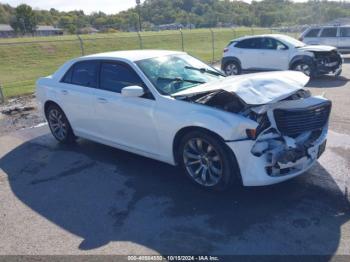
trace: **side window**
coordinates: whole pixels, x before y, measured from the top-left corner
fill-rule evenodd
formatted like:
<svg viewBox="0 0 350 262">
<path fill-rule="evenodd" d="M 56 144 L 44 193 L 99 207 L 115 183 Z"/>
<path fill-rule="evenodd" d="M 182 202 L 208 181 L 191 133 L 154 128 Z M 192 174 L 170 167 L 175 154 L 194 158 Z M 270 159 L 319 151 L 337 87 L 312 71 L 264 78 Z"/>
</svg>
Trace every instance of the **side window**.
<svg viewBox="0 0 350 262">
<path fill-rule="evenodd" d="M 98 61 L 84 61 L 82 62 L 78 62 L 73 66 L 73 70 L 72 74 L 71 81 L 72 84 L 84 86 L 89 87 L 97 87 L 97 77 L 98 65 Z"/>
<path fill-rule="evenodd" d="M 241 41 L 236 44 L 235 47 L 239 48 L 250 49 L 259 49 L 260 47 L 260 43 L 259 38 L 250 38 Z"/>
<path fill-rule="evenodd" d="M 340 30 L 340 36 L 343 37 L 350 37 L 350 27 L 341 27 Z"/>
<path fill-rule="evenodd" d="M 321 33 L 320 37 L 336 37 L 337 35 L 337 28 L 335 27 L 331 28 L 324 28 Z"/>
<path fill-rule="evenodd" d="M 314 28 L 316 29 L 311 29 L 310 31 L 306 33 L 305 37 L 317 37 L 320 30 L 319 28 Z"/>
<path fill-rule="evenodd" d="M 121 93 L 121 89 L 127 86 L 137 85 L 140 86 L 144 86 L 141 79 L 136 73 L 136 72 L 127 66 L 116 63 L 103 62 L 101 65 L 100 76 L 100 87 L 101 89 L 119 93 Z"/>
<path fill-rule="evenodd" d="M 70 68 L 65 74 L 61 81 L 61 82 L 71 84 L 72 78 L 73 67 L 75 66 L 71 66 Z"/>
<path fill-rule="evenodd" d="M 262 38 L 261 41 L 261 47 L 262 49 L 277 50 L 283 50 L 288 49 L 286 45 L 285 45 L 281 42 L 275 39 L 271 38 Z"/>
</svg>

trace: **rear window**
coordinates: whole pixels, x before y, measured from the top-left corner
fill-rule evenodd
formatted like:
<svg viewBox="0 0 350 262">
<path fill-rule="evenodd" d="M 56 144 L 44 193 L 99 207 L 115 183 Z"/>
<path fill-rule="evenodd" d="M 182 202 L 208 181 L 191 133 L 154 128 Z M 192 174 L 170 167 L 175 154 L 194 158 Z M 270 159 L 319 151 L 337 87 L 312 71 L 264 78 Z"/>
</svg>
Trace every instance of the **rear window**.
<svg viewBox="0 0 350 262">
<path fill-rule="evenodd" d="M 350 37 L 350 27 L 344 27 L 340 28 L 340 36 L 343 37 Z"/>
<path fill-rule="evenodd" d="M 313 29 L 312 29 L 307 33 L 306 33 L 305 37 L 317 37 L 320 30 L 319 28 L 315 29 L 317 28 Z"/>
<path fill-rule="evenodd" d="M 259 38 L 250 38 L 241 41 L 236 44 L 235 47 L 239 48 L 250 49 L 259 49 L 260 47 L 260 42 Z"/>
<path fill-rule="evenodd" d="M 320 37 L 336 37 L 337 35 L 337 28 L 324 28 L 321 33 Z"/>
</svg>

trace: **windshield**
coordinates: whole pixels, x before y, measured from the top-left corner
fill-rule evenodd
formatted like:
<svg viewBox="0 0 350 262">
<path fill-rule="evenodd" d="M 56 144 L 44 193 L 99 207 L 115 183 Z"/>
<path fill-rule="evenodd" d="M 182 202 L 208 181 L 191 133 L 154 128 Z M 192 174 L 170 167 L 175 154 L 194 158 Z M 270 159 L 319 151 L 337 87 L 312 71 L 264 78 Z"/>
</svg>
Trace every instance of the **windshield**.
<svg viewBox="0 0 350 262">
<path fill-rule="evenodd" d="M 149 79 L 161 94 L 167 95 L 171 95 L 177 92 L 205 83 L 224 77 L 220 72 L 197 59 L 187 54 L 176 54 L 137 61 L 136 63 L 143 72 Z"/>
<path fill-rule="evenodd" d="M 280 39 L 290 44 L 291 45 L 293 45 L 295 47 L 300 47 L 305 46 L 305 43 L 302 42 L 292 37 L 285 35 L 284 34 L 283 38 Z"/>
</svg>

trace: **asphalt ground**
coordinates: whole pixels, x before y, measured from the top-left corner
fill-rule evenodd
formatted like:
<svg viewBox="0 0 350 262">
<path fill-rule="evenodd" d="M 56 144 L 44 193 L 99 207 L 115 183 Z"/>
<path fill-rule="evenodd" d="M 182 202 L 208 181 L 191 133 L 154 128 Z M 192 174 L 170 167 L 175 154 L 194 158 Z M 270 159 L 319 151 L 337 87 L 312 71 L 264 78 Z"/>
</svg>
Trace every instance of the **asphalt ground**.
<svg viewBox="0 0 350 262">
<path fill-rule="evenodd" d="M 48 255 L 111 254 L 135 255 L 148 254 L 198 254 L 223 255 L 227 254 L 272 255 L 324 255 L 327 260 L 336 255 L 350 255 L 350 198 L 349 194 L 350 144 L 350 59 L 345 59 L 343 75 L 337 79 L 327 76 L 311 81 L 308 86 L 313 94 L 323 94 L 333 101 L 333 105 L 327 149 L 311 170 L 292 180 L 274 186 L 246 188 L 236 186 L 223 193 L 211 193 L 193 186 L 180 170 L 166 164 L 85 140 L 79 140 L 76 145 L 70 146 L 59 145 L 50 134 L 47 126 L 34 127 L 6 133 L 0 136 L 0 255 Z"/>
</svg>

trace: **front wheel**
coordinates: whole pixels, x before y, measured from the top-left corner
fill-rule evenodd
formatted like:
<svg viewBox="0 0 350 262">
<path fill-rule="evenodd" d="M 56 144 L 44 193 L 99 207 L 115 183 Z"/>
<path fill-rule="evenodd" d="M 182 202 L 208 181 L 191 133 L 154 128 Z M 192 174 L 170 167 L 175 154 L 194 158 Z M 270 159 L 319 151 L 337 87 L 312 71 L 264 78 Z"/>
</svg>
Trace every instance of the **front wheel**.
<svg viewBox="0 0 350 262">
<path fill-rule="evenodd" d="M 69 122 L 61 108 L 56 105 L 52 104 L 47 108 L 46 113 L 47 120 L 52 134 L 59 142 L 67 144 L 72 143 L 75 141 L 75 136 Z"/>
<path fill-rule="evenodd" d="M 200 186 L 208 189 L 217 190 L 225 190 L 231 183 L 235 175 L 235 170 L 226 145 L 213 136 L 204 132 L 194 131 L 184 136 L 180 144 L 179 151 L 180 161 L 187 175 L 191 180 L 191 181 Z"/>
<path fill-rule="evenodd" d="M 298 62 L 294 64 L 291 69 L 295 71 L 297 71 L 301 72 L 310 77 L 313 77 L 315 75 L 313 66 L 309 63 L 305 62 Z"/>
</svg>

